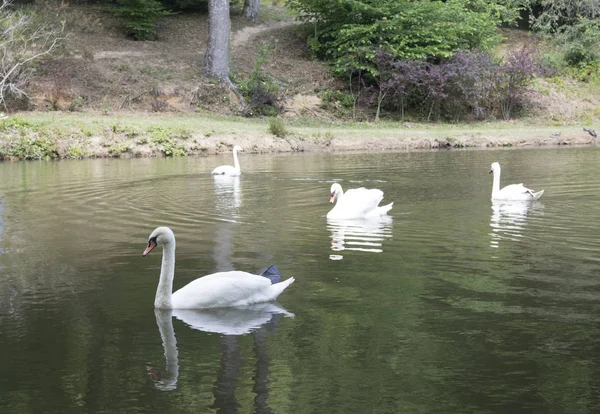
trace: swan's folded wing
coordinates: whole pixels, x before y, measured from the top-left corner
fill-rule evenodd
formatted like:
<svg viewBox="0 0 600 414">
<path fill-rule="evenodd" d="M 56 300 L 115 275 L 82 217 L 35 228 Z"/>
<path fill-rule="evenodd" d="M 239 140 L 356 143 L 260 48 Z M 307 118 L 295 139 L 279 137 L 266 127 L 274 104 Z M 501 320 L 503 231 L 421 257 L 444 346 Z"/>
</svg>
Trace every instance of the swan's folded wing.
<svg viewBox="0 0 600 414">
<path fill-rule="evenodd" d="M 520 184 L 513 184 L 506 186 L 500 190 L 503 193 L 511 193 L 518 194 L 531 192 L 533 190 L 527 189 L 529 188 L 524 187 L 523 183 L 518 183 Z"/>
<path fill-rule="evenodd" d="M 175 292 L 172 297 L 173 307 L 183 309 L 190 309 L 213 308 L 244 305 L 252 302 L 261 297 L 262 293 L 267 291 L 272 282 L 264 277 L 241 271 L 231 271 L 229 272 L 220 272 L 202 277 L 191 282 L 187 285 Z"/>
<path fill-rule="evenodd" d="M 351 211 L 360 217 L 365 215 L 377 208 L 384 196 L 383 190 L 375 189 L 357 188 L 359 189 L 351 189 L 344 193 L 340 207 L 346 209 L 347 211 Z"/>
</svg>

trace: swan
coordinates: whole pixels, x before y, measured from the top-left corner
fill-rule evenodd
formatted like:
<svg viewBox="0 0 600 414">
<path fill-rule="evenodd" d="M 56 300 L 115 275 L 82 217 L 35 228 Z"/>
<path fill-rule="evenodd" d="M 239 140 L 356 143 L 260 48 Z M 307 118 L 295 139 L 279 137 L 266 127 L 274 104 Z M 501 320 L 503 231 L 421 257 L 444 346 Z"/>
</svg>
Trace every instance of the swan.
<svg viewBox="0 0 600 414">
<path fill-rule="evenodd" d="M 378 206 L 383 197 L 383 191 L 376 189 L 367 189 L 365 188 L 351 189 L 344 193 L 342 187 L 339 183 L 333 183 L 330 189 L 330 203 L 336 202 L 335 206 L 325 215 L 329 219 L 350 219 L 374 217 L 384 215 L 393 207 L 393 202 L 383 206 Z"/>
<path fill-rule="evenodd" d="M 522 183 L 518 184 L 512 184 L 500 189 L 500 178 L 501 170 L 500 165 L 497 161 L 491 164 L 491 169 L 489 173 L 493 173 L 493 183 L 491 200 L 519 201 L 536 200 L 540 198 L 544 192 L 544 189 L 538 192 L 524 187 Z"/>
<path fill-rule="evenodd" d="M 215 168 L 212 172 L 213 176 L 214 175 L 240 176 L 241 172 L 240 166 L 237 154 L 238 151 L 244 151 L 239 145 L 234 145 L 233 150 L 234 166 L 227 165 L 223 165 Z"/>
<path fill-rule="evenodd" d="M 155 247 L 159 246 L 163 248 L 161 271 L 154 304 L 155 308 L 162 309 L 199 309 L 242 306 L 275 300 L 294 280 L 293 276 L 279 283 L 281 276 L 276 267 L 272 265 L 259 275 L 241 271 L 229 271 L 210 274 L 195 280 L 173 293 L 172 289 L 175 263 L 175 235 L 169 227 L 158 227 L 150 235 L 147 248 L 142 252 L 144 257 L 150 253 Z"/>
</svg>

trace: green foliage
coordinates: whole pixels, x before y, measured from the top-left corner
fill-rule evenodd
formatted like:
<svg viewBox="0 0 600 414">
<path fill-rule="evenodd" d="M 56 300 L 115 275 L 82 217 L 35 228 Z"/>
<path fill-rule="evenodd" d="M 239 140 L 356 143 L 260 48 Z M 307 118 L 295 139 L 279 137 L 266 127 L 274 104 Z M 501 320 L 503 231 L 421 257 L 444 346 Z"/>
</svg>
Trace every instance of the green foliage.
<svg viewBox="0 0 600 414">
<path fill-rule="evenodd" d="M 594 19 L 580 18 L 574 25 L 564 27 L 556 37 L 559 42 L 563 45 L 562 48 L 564 52 L 564 60 L 569 66 L 574 67 L 583 68 L 587 66 L 592 66 L 600 61 L 600 20 Z"/>
<path fill-rule="evenodd" d="M 81 143 L 72 143 L 68 148 L 65 154 L 64 155 L 65 158 L 78 159 L 86 158 L 88 155 L 87 151 L 84 149 Z"/>
<path fill-rule="evenodd" d="M 57 140 L 44 134 L 32 135 L 27 135 L 23 134 L 10 141 L 6 147 L 0 148 L 0 157 L 13 157 L 26 160 L 45 160 L 58 158 Z"/>
<path fill-rule="evenodd" d="M 558 33 L 566 27 L 575 26 L 582 20 L 595 20 L 600 14 L 600 3 L 596 0 L 522 0 L 524 8 L 530 8 L 531 22 L 531 26 L 533 30 L 543 33 L 550 34 Z M 533 8 L 542 8 L 542 13 L 536 13 L 533 12 Z"/>
<path fill-rule="evenodd" d="M 342 118 L 349 117 L 352 113 L 354 106 L 354 98 L 352 94 L 337 90 L 328 90 L 323 93 L 321 98 L 322 100 L 321 107 L 326 110 L 331 112 Z"/>
<path fill-rule="evenodd" d="M 157 19 L 171 13 L 165 9 L 161 3 L 155 0 L 119 0 L 117 7 L 110 9 L 116 14 L 124 19 L 124 23 L 130 34 L 137 40 L 154 40 L 156 37 L 156 31 L 155 24 Z"/>
<path fill-rule="evenodd" d="M 276 136 L 276 137 L 283 138 L 289 134 L 289 132 L 286 127 L 283 121 L 275 118 L 271 118 L 269 121 L 268 129 L 269 133 L 270 133 Z"/>
<path fill-rule="evenodd" d="M 598 81 L 598 70 L 600 66 L 600 19 L 600 4 L 595 0 L 528 0 L 524 3 L 531 9 L 535 7 L 541 7 L 543 12 L 536 14 L 532 13 L 531 24 L 532 29 L 547 36 L 553 41 L 556 52 L 550 53 L 546 56 L 548 62 L 557 70 L 563 74 L 585 82 Z"/>
<path fill-rule="evenodd" d="M 315 24 L 315 33 L 309 40 L 309 44 L 316 55 L 333 62 L 335 73 L 345 76 L 349 72 L 362 70 L 376 77 L 377 69 L 374 63 L 375 53 L 375 46 L 389 51 L 397 59 L 421 59 L 425 58 L 442 59 L 451 57 L 456 51 L 476 48 L 487 49 L 499 41 L 495 28 L 510 14 L 501 12 L 502 8 L 498 2 L 490 1 L 451 0 L 444 1 L 372 0 L 341 0 L 334 2 L 324 2 L 320 0 L 291 0 L 289 4 L 301 13 L 301 18 Z"/>
<path fill-rule="evenodd" d="M 254 62 L 254 68 L 248 79 L 237 83 L 240 92 L 249 103 L 249 109 L 246 114 L 249 116 L 276 116 L 281 110 L 280 99 L 279 95 L 280 89 L 280 84 L 262 70 L 263 66 L 269 61 L 272 51 L 272 45 L 264 44 L 260 47 L 258 55 Z"/>
<path fill-rule="evenodd" d="M 152 147 L 156 148 L 160 151 L 166 156 L 183 156 L 187 155 L 184 147 L 178 142 L 177 138 L 178 136 L 170 134 L 168 131 L 160 127 L 154 127 L 149 130 L 151 135 L 150 142 Z"/>
<path fill-rule="evenodd" d="M 25 120 L 16 116 L 12 116 L 8 118 L 0 121 L 0 132 L 4 132 L 12 130 L 25 130 L 30 129 L 34 126 Z"/>
</svg>

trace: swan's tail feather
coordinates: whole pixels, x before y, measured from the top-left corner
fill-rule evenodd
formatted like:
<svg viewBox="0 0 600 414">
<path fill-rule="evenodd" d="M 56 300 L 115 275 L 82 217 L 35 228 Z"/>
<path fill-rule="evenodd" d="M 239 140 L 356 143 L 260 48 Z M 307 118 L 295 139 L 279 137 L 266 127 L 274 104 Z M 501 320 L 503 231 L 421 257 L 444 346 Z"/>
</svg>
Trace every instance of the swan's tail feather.
<svg viewBox="0 0 600 414">
<path fill-rule="evenodd" d="M 380 207 L 380 213 L 383 214 L 387 213 L 388 211 L 392 209 L 393 205 L 393 202 L 390 203 L 390 204 L 383 206 Z"/>
<path fill-rule="evenodd" d="M 278 283 L 281 280 L 282 276 L 276 266 L 277 265 L 271 265 L 260 273 L 260 275 L 270 280 L 272 284 Z"/>
<path fill-rule="evenodd" d="M 271 293 L 271 297 L 270 300 L 274 300 L 275 299 L 290 285 L 295 281 L 294 277 L 290 277 L 284 281 L 274 284 L 269 287 Z"/>
<path fill-rule="evenodd" d="M 542 190 L 538 192 L 531 192 L 530 190 L 530 193 L 532 196 L 534 200 L 536 200 L 540 198 L 544 192 L 546 190 Z"/>
</svg>

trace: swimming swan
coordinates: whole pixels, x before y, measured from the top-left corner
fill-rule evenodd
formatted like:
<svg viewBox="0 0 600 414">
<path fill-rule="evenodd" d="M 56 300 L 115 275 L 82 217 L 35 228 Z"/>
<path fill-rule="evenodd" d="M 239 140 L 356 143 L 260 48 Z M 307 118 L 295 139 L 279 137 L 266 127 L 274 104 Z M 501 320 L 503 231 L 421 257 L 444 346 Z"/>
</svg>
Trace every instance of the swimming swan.
<svg viewBox="0 0 600 414">
<path fill-rule="evenodd" d="M 380 201 L 384 198 L 383 191 L 376 189 L 367 189 L 365 188 L 351 189 L 344 193 L 339 183 L 333 183 L 330 189 L 330 202 L 333 203 L 338 200 L 333 209 L 328 212 L 326 217 L 329 219 L 350 219 L 374 217 L 384 215 L 392 208 L 393 202 L 384 206 L 379 206 Z"/>
<path fill-rule="evenodd" d="M 237 154 L 238 151 L 244 151 L 239 145 L 234 145 L 233 150 L 234 166 L 227 165 L 223 165 L 215 168 L 212 172 L 213 176 L 214 175 L 240 176 L 241 172 L 240 166 Z"/>
<path fill-rule="evenodd" d="M 498 161 L 491 164 L 490 174 L 493 173 L 493 183 L 491 199 L 496 200 L 519 201 L 536 200 L 540 198 L 544 191 L 535 192 L 532 190 L 524 187 L 522 183 L 518 184 L 512 184 L 500 189 L 500 179 L 501 169 Z"/>
<path fill-rule="evenodd" d="M 143 251 L 143 256 L 147 255 L 157 246 L 163 247 L 163 253 L 160 277 L 154 303 L 155 308 L 162 309 L 199 309 L 242 306 L 275 300 L 294 280 L 293 276 L 282 282 L 278 282 L 281 277 L 276 267 L 272 265 L 259 275 L 238 271 L 219 272 L 196 279 L 172 294 L 175 260 L 175 239 L 173 231 L 167 227 L 158 227 L 150 235 L 147 248 Z"/>
</svg>

